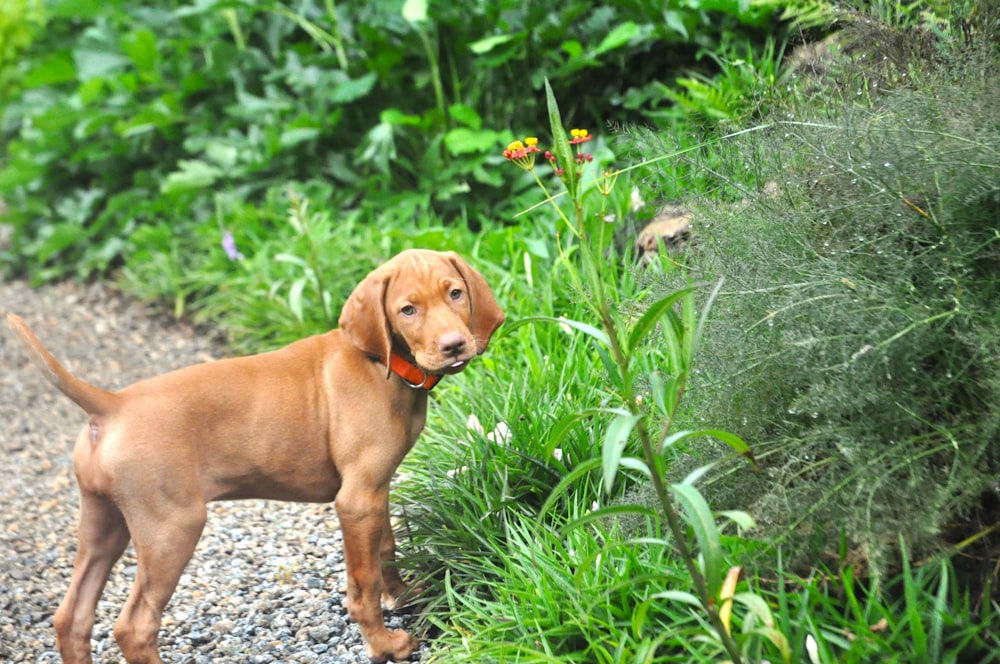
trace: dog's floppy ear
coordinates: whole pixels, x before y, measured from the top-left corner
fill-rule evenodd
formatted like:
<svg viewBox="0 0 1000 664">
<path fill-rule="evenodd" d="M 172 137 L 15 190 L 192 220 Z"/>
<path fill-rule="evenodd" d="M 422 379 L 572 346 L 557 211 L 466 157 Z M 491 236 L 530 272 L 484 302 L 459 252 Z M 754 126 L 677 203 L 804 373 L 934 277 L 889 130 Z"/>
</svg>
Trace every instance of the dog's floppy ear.
<svg viewBox="0 0 1000 664">
<path fill-rule="evenodd" d="M 378 359 L 389 366 L 391 347 L 391 334 L 385 308 L 385 299 L 391 277 L 382 270 L 376 270 L 367 276 L 355 289 L 344 304 L 338 325 L 347 335 L 353 345 L 367 354 Z"/>
<path fill-rule="evenodd" d="M 478 354 L 484 354 L 494 333 L 505 320 L 505 316 L 488 285 L 480 273 L 469 265 L 458 255 L 452 252 L 448 252 L 447 257 L 456 270 L 461 274 L 466 284 L 470 300 L 471 311 L 470 330 L 476 340 Z"/>
</svg>

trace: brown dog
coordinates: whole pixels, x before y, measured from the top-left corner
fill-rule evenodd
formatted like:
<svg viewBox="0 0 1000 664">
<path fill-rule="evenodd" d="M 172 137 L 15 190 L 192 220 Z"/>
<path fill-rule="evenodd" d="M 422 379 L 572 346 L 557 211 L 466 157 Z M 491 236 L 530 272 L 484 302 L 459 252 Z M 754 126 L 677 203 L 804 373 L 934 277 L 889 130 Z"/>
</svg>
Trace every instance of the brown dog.
<svg viewBox="0 0 1000 664">
<path fill-rule="evenodd" d="M 8 314 L 7 321 L 47 379 L 88 413 L 89 421 L 75 442 L 74 465 L 81 493 L 79 544 L 70 587 L 54 618 L 59 651 L 65 663 L 91 662 L 91 635 L 98 601 L 110 570 L 132 538 L 139 567 L 128 600 L 114 627 L 115 636 L 128 663 L 161 663 L 156 643 L 162 612 L 194 550 L 206 520 L 206 501 L 254 497 L 307 502 L 335 502 L 344 538 L 348 581 L 347 604 L 351 619 L 358 623 L 373 661 L 409 658 L 416 643 L 407 633 L 385 628 L 379 599 L 391 607 L 406 587 L 394 566 L 395 543 L 388 517 L 389 480 L 425 425 L 428 391 L 443 375 L 460 372 L 476 354 L 482 354 L 505 317 L 483 277 L 455 254 L 409 249 L 369 274 L 345 302 L 338 330 L 307 338 L 273 352 L 192 366 L 145 380 L 113 393 L 91 385 L 67 372 L 49 353 L 20 318 Z"/>
</svg>

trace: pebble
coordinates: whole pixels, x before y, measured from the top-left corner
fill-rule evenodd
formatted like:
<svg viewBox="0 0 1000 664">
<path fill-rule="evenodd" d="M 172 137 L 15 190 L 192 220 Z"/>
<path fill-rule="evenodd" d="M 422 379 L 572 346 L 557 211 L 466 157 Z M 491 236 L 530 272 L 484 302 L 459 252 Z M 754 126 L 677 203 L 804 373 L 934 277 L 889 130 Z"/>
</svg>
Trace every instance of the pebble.
<svg viewBox="0 0 1000 664">
<path fill-rule="evenodd" d="M 208 525 L 165 613 L 159 641 L 164 662 L 178 664 L 257 664 L 285 663 L 350 664 L 368 661 L 357 626 L 347 619 L 341 589 L 346 585 L 342 539 L 332 506 L 256 500 L 210 504 Z M 0 662 L 57 664 L 52 617 L 66 590 L 73 565 L 78 498 L 70 460 L 73 439 L 86 420 L 78 408 L 49 385 L 31 365 L 4 325 L 0 330 L 0 476 Z M 5 310 L 20 314 L 66 366 L 89 381 L 113 390 L 143 378 L 223 354 L 217 339 L 161 315 L 100 285 L 61 284 L 34 290 L 21 281 L 0 281 L 0 302 Z M 96 664 L 123 661 L 111 630 L 137 571 L 131 546 L 111 573 L 98 608 L 92 644 Z M 408 615 L 387 615 L 391 628 L 404 628 L 412 621 Z"/>
</svg>

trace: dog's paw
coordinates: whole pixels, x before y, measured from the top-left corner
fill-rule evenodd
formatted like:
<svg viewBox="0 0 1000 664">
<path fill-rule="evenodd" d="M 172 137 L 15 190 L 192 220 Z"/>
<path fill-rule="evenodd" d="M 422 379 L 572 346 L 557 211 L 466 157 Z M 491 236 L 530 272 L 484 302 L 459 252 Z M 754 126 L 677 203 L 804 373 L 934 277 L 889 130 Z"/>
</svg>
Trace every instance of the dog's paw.
<svg viewBox="0 0 1000 664">
<path fill-rule="evenodd" d="M 389 661 L 407 661 L 417 647 L 419 642 L 405 631 L 399 630 L 386 630 L 383 636 L 377 640 L 366 644 L 366 651 L 372 664 L 379 664 Z"/>
</svg>

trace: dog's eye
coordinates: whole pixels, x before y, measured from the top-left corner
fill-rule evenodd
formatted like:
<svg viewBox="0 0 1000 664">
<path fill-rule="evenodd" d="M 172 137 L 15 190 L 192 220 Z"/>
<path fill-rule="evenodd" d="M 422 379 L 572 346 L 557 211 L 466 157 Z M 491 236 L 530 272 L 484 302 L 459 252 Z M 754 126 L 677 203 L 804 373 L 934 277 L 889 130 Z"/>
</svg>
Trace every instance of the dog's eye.
<svg viewBox="0 0 1000 664">
<path fill-rule="evenodd" d="M 463 293 L 462 289 L 455 288 L 450 291 L 449 296 L 451 300 L 458 300 L 462 297 Z"/>
<path fill-rule="evenodd" d="M 400 309 L 400 313 L 404 316 L 409 317 L 415 315 L 417 309 L 412 305 L 405 305 Z"/>
</svg>

